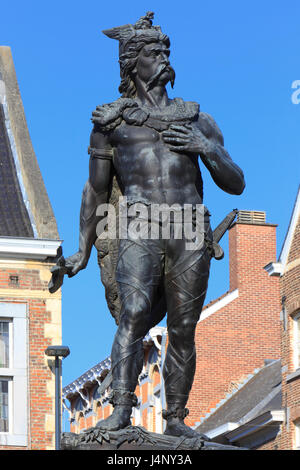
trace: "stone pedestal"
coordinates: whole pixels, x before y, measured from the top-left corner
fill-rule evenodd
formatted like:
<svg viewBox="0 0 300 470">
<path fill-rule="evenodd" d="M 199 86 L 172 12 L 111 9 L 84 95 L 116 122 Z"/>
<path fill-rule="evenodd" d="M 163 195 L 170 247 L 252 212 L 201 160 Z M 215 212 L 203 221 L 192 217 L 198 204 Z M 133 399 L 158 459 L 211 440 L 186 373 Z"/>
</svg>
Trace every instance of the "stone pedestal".
<svg viewBox="0 0 300 470">
<path fill-rule="evenodd" d="M 152 433 L 147 431 L 142 427 L 138 426 L 129 426 L 121 430 L 106 432 L 95 427 L 91 428 L 80 434 L 70 433 L 63 433 L 62 437 L 61 446 L 61 450 L 91 450 L 120 451 L 124 450 L 141 451 L 147 450 L 158 451 L 162 450 L 175 451 L 204 450 L 247 450 L 247 449 L 205 441 L 200 437 L 191 438 L 167 436 L 163 434 Z"/>
</svg>

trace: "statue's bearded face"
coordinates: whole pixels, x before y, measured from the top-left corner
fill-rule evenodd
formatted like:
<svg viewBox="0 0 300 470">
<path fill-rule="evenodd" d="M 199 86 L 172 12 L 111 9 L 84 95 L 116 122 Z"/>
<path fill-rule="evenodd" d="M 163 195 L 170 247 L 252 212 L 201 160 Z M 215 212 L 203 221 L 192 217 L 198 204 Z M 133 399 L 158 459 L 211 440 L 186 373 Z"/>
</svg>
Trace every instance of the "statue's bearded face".
<svg viewBox="0 0 300 470">
<path fill-rule="evenodd" d="M 146 84 L 148 91 L 155 85 L 165 86 L 170 80 L 173 87 L 175 77 L 175 73 L 169 62 L 170 49 L 162 42 L 153 42 L 144 46 L 139 53 L 136 65 L 136 73 L 139 79 Z"/>
</svg>

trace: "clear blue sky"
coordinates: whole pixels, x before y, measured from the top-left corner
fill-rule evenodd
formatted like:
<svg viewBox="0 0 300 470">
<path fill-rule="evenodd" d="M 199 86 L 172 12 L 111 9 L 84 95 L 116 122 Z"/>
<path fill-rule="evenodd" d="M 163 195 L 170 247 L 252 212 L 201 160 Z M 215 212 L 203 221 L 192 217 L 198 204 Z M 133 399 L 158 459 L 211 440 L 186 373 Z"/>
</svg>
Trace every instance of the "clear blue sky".
<svg viewBox="0 0 300 470">
<path fill-rule="evenodd" d="M 232 196 L 224 193 L 213 183 L 207 171 L 203 170 L 205 194 L 205 203 L 212 214 L 213 228 L 233 208 L 267 211 L 267 222 L 278 224 L 278 255 L 283 242 L 299 182 L 300 132 L 300 105 L 291 104 L 292 82 L 300 79 L 299 60 L 299 1 L 258 0 L 170 1 L 118 1 L 111 2 L 70 0 L 46 2 L 35 0 L 12 0 L 1 4 L 1 21 L 0 44 L 11 46 L 31 137 L 57 221 L 65 255 L 72 255 L 78 248 L 78 223 L 82 189 L 88 176 L 88 160 L 87 149 L 91 127 L 91 112 L 97 105 L 115 100 L 119 95 L 118 44 L 103 35 L 100 30 L 123 24 L 134 22 L 148 10 L 155 11 L 155 21 L 171 39 L 171 63 L 177 72 L 174 90 L 169 89 L 169 95 L 199 102 L 202 110 L 213 115 L 223 132 L 226 146 L 232 157 L 244 169 L 247 186 L 242 196 Z M 62 305 L 63 343 L 70 347 L 71 354 L 63 363 L 63 386 L 67 384 L 110 354 L 115 327 L 106 305 L 94 251 L 87 269 L 74 278 L 64 280 Z M 222 261 L 213 261 L 207 302 L 228 290 L 228 238 L 224 237 L 222 244 L 226 254 Z"/>
</svg>

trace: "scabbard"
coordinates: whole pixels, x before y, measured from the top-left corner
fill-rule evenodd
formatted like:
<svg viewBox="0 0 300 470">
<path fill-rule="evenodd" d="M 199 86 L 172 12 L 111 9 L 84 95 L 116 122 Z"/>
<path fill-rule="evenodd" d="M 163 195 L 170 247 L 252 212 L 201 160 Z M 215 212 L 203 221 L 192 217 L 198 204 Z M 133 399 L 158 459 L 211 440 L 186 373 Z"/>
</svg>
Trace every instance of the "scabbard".
<svg viewBox="0 0 300 470">
<path fill-rule="evenodd" d="M 222 259 L 224 256 L 224 252 L 220 245 L 218 243 L 224 235 L 226 232 L 232 225 L 237 215 L 238 211 L 238 209 L 234 209 L 228 214 L 216 228 L 213 232 L 213 250 L 214 254 L 213 257 L 218 260 Z"/>
</svg>

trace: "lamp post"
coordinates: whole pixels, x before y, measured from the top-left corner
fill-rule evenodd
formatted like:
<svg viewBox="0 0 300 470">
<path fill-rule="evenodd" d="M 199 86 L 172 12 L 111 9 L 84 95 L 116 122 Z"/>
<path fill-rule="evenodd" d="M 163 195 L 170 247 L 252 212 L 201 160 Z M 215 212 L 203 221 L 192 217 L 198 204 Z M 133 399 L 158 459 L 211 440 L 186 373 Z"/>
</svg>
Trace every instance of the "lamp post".
<svg viewBox="0 0 300 470">
<path fill-rule="evenodd" d="M 66 346 L 49 346 L 45 351 L 46 356 L 55 357 L 55 450 L 60 450 L 61 432 L 61 383 L 60 376 L 61 362 L 61 358 L 66 358 L 70 353 L 70 349 Z"/>
</svg>

